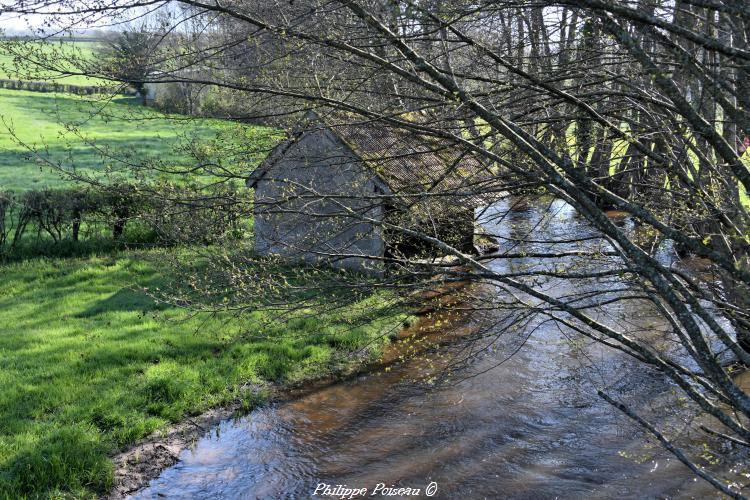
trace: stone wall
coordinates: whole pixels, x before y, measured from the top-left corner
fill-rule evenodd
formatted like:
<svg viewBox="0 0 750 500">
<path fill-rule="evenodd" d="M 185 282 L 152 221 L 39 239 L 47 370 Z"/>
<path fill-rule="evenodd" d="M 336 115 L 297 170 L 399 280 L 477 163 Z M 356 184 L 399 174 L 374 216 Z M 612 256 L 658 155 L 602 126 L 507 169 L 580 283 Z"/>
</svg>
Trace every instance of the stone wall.
<svg viewBox="0 0 750 500">
<path fill-rule="evenodd" d="M 382 273 L 382 262 L 358 256 L 382 257 L 385 253 L 381 228 L 362 220 L 360 216 L 382 221 L 382 202 L 376 198 L 376 188 L 383 189 L 381 181 L 329 130 L 321 129 L 304 133 L 257 184 L 255 194 L 255 249 L 260 255 L 278 255 L 292 260 L 314 263 L 326 262 L 332 266 L 370 273 Z"/>
</svg>

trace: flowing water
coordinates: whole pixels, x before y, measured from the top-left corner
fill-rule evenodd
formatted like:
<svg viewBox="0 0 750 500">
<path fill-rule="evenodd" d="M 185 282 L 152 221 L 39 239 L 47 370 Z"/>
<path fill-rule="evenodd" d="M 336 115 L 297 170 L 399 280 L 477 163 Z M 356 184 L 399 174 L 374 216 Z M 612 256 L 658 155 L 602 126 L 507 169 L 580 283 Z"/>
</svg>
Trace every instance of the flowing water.
<svg viewBox="0 0 750 500">
<path fill-rule="evenodd" d="M 431 353 L 432 367 L 421 356 L 353 379 L 313 390 L 291 400 L 255 410 L 244 418 L 225 422 L 180 456 L 181 460 L 134 497 L 139 498 L 310 498 L 319 483 L 372 489 L 381 484 L 424 489 L 432 482 L 437 488 L 434 498 L 647 498 L 716 496 L 712 489 L 693 477 L 682 465 L 648 439 L 623 416 L 596 395 L 597 387 L 605 387 L 645 413 L 674 389 L 635 362 L 603 346 L 571 339 L 570 333 L 551 322 L 537 321 L 525 329 L 477 342 L 461 337 Z M 509 238 L 533 237 L 564 239 L 591 233 L 569 206 L 557 201 L 546 207 L 536 205 L 512 209 L 508 202 L 492 207 L 490 229 Z M 634 305 L 617 305 L 602 316 L 602 321 L 630 321 L 635 328 L 658 332 L 661 324 Z M 518 259 L 494 262 L 492 266 L 506 271 L 515 266 L 537 264 Z M 445 367 L 459 357 L 468 360 L 437 381 L 431 375 L 447 373 Z M 452 323 L 449 333 L 471 330 L 470 319 Z M 549 282 L 549 293 L 571 293 L 561 282 Z M 516 248 L 531 251 L 550 247 L 541 243 L 521 243 Z M 600 280 L 580 287 L 616 286 L 616 281 L 602 284 Z M 555 250 L 578 248 L 559 244 Z M 464 355 L 473 348 L 475 356 Z"/>
</svg>

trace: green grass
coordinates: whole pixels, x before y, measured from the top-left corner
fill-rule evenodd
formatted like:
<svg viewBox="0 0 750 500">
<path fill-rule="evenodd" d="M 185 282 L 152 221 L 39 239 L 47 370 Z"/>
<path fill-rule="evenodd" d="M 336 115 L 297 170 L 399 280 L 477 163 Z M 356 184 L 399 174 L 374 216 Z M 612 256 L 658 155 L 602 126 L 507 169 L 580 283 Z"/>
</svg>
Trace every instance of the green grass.
<svg viewBox="0 0 750 500">
<path fill-rule="evenodd" d="M 276 321 L 270 314 L 257 312 L 236 318 L 225 315 L 193 317 L 183 310 L 156 303 L 134 286 L 168 286 L 170 274 L 151 259 L 184 249 L 119 252 L 116 245 L 95 240 L 43 249 L 45 254 L 72 255 L 77 257 L 22 260 L 0 266 L 0 498 L 28 498 L 88 497 L 107 492 L 112 480 L 111 455 L 118 449 L 191 414 L 238 399 L 250 406 L 257 400 L 241 387 L 248 382 L 276 381 L 289 382 L 327 374 L 348 359 L 345 354 L 368 346 L 374 356 L 384 341 L 383 333 L 396 328 L 404 318 L 391 312 L 388 294 L 353 299 L 347 309 L 327 312 L 308 308 L 286 322 Z M 193 155 L 222 163 L 220 167 L 245 176 L 280 138 L 275 129 L 239 125 L 224 121 L 165 115 L 122 98 L 111 102 L 66 95 L 0 89 L 0 191 L 66 187 L 73 181 L 48 166 L 44 159 L 76 174 L 110 180 L 155 177 L 154 171 L 133 169 L 132 165 L 157 164 L 171 167 L 193 165 Z M 39 254 L 38 248 L 22 246 L 17 257 L 22 259 Z M 190 180 L 216 180 L 199 171 L 190 173 Z"/>
<path fill-rule="evenodd" d="M 119 448 L 186 416 L 235 399 L 251 397 L 239 388 L 246 381 L 278 380 L 289 381 L 326 373 L 339 359 L 335 354 L 366 346 L 404 319 L 386 312 L 389 301 L 386 295 L 372 296 L 352 303 L 348 310 L 296 318 L 287 323 L 273 320 L 265 313 L 256 312 L 239 320 L 224 316 L 190 318 L 184 311 L 158 304 L 131 285 L 158 287 L 165 279 L 148 257 L 157 257 L 156 251 L 79 259 L 34 260 L 0 267 L 0 471 L 0 497 L 53 497 L 69 493 L 79 497 L 106 492 L 113 478 L 109 455 Z"/>
<path fill-rule="evenodd" d="M 35 63 L 47 64 L 46 57 L 58 62 L 67 58 L 84 60 L 95 59 L 98 42 L 92 41 L 62 41 L 40 42 L 26 42 L 20 46 L 16 43 L 0 40 L 0 79 L 44 81 L 83 86 L 90 86 L 107 82 L 96 78 L 77 75 L 67 75 L 47 70 Z M 69 64 L 65 64 L 59 69 L 76 70 Z M 22 54 L 27 56 L 22 59 L 17 56 Z"/>
<path fill-rule="evenodd" d="M 258 147 L 242 157 L 252 162 L 258 161 L 278 138 L 275 130 L 262 127 L 247 127 L 220 120 L 196 119 L 167 115 L 131 103 L 126 99 L 106 103 L 64 94 L 52 94 L 0 89 L 0 190 L 23 190 L 62 186 L 70 183 L 69 179 L 46 164 L 46 160 L 62 165 L 64 171 L 87 175 L 133 176 L 133 169 L 121 161 L 139 165 L 151 161 L 166 161 L 172 164 L 185 164 L 190 160 L 182 148 L 187 144 L 195 145 L 204 142 L 215 147 L 228 144 L 226 140 L 211 142 L 218 134 L 232 134 L 245 148 Z M 250 171 L 250 165 L 237 160 L 230 168 L 247 169 L 245 173 Z M 29 154 L 28 146 L 37 148 L 42 159 Z M 222 153 L 219 158 L 232 157 Z M 18 139 L 26 145 L 18 145 Z"/>
</svg>

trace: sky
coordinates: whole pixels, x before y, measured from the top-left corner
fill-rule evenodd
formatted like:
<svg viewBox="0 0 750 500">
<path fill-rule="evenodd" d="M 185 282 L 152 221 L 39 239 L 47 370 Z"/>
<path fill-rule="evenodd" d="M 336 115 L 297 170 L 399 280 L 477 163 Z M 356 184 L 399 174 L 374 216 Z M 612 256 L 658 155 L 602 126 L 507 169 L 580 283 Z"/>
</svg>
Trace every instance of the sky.
<svg viewBox="0 0 750 500">
<path fill-rule="evenodd" d="M 16 35 L 33 33 L 38 35 L 38 30 L 45 27 L 45 22 L 50 16 L 34 15 L 22 15 L 14 13 L 2 12 L 1 7 L 4 1 L 0 0 L 0 29 L 7 35 Z M 44 30 L 48 34 L 56 34 L 60 31 L 54 26 L 49 26 Z"/>
<path fill-rule="evenodd" d="M 10 32 L 26 31 L 30 28 L 36 28 L 42 25 L 43 21 L 40 16 L 21 16 L 16 14 L 6 13 L 0 13 L 0 29 Z"/>
<path fill-rule="evenodd" d="M 106 12 L 95 15 L 87 15 L 83 17 L 78 17 L 78 30 L 63 30 L 68 33 L 80 34 L 89 31 L 100 30 L 104 31 L 121 29 L 131 23 L 140 23 L 144 21 L 154 20 L 163 15 L 172 15 L 173 21 L 181 19 L 179 12 L 174 9 L 169 0 L 166 0 L 162 3 L 157 3 L 146 7 L 130 9 L 117 16 L 110 12 Z M 51 16 L 31 15 L 21 15 L 7 12 L 3 12 L 3 8 L 12 4 L 16 0 L 0 0 L 0 29 L 7 35 L 29 34 L 45 27 Z M 60 27 L 68 28 L 76 19 L 70 16 L 65 16 L 60 22 L 46 27 L 45 34 L 52 35 L 61 33 Z M 79 22 L 85 17 L 86 22 Z"/>
</svg>

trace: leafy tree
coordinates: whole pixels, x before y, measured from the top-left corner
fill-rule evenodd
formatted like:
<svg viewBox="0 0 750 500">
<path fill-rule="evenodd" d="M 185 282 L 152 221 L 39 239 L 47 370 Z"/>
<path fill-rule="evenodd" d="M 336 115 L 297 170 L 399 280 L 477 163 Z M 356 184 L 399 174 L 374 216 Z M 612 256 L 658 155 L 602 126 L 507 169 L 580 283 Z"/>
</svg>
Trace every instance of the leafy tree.
<svg viewBox="0 0 750 500">
<path fill-rule="evenodd" d="M 101 49 L 101 53 L 104 63 L 104 73 L 117 80 L 127 83 L 134 88 L 141 97 L 145 106 L 146 102 L 146 92 L 145 85 L 154 67 L 153 56 L 159 37 L 144 26 L 135 29 L 122 31 L 107 38 Z"/>
<path fill-rule="evenodd" d="M 160 81 L 197 83 L 218 89 L 222 102 L 235 102 L 236 118 L 290 126 L 307 107 L 346 118 L 335 124 L 338 129 L 370 122 L 431 137 L 435 155 L 457 150 L 488 162 L 495 177 L 452 193 L 440 182 L 425 183 L 417 192 L 391 194 L 388 206 L 410 205 L 417 199 L 489 197 L 501 192 L 545 194 L 566 202 L 597 231 L 596 236 L 546 238 L 549 245 L 576 245 L 574 250 L 515 252 L 518 242 L 539 243 L 540 233 L 494 234 L 507 244 L 491 256 L 474 257 L 441 240 L 437 232 L 379 221 L 347 209 L 346 200 L 353 196 L 375 201 L 386 196 L 380 192 L 323 193 L 313 178 L 287 194 L 297 204 L 269 201 L 267 209 L 286 216 L 297 210 L 305 221 L 333 218 L 320 204 L 336 205 L 351 219 L 345 228 L 367 222 L 434 245 L 461 265 L 451 267 L 396 255 L 393 272 L 380 280 L 341 281 L 338 286 L 357 292 L 389 286 L 403 292 L 438 288 L 440 283 L 470 280 L 491 284 L 499 293 L 476 311 L 513 311 L 555 323 L 573 338 L 594 341 L 625 353 L 674 385 L 678 394 L 674 408 L 691 421 L 687 408 L 702 412 L 709 423 L 700 430 L 730 446 L 750 446 L 750 397 L 739 385 L 726 359 L 750 366 L 750 172 L 743 144 L 750 131 L 749 54 L 750 8 L 735 0 L 638 0 L 626 3 L 595 0 L 391 1 L 344 0 L 280 2 L 179 0 L 182 10 L 171 20 L 171 32 L 183 32 L 185 19 L 195 22 L 193 43 L 161 63 Z M 215 266 L 225 265 L 228 285 L 203 290 L 207 297 L 227 296 L 227 306 L 240 311 L 242 298 L 266 296 L 272 308 L 301 308 L 288 291 L 306 287 L 312 296 L 334 303 L 336 295 L 311 279 L 282 284 L 274 271 L 249 275 L 216 259 Z M 688 456 L 664 438 L 658 416 L 647 420 L 618 394 L 616 381 L 601 384 L 599 395 L 642 425 L 692 470 L 730 497 L 741 498 L 745 488 L 694 465 L 700 454 Z M 148 0 L 80 3 L 69 0 L 15 1 L 6 10 L 24 15 L 51 12 L 98 15 L 150 8 Z M 137 83 L 148 79 L 149 34 L 141 31 L 111 54 L 122 80 Z M 610 321 L 604 305 L 635 303 L 637 308 L 659 316 L 667 327 L 657 339 L 652 328 L 635 328 L 627 321 Z M 189 175 L 208 170 L 233 178 L 232 159 L 247 157 L 246 141 L 232 152 L 201 157 Z M 370 161 L 403 161 L 427 151 L 384 151 L 381 142 L 372 140 Z M 663 259 L 665 253 L 683 258 L 692 255 L 709 273 L 686 273 L 680 262 Z M 616 257 L 594 271 L 565 260 L 577 255 L 587 259 Z M 548 265 L 493 267 L 487 262 L 531 258 Z M 317 254 L 329 260 L 349 258 L 347 248 L 317 249 Z M 547 278 L 568 281 L 577 292 L 560 296 Z M 611 209 L 628 216 L 638 230 L 616 223 Z M 580 251 L 592 237 L 603 242 L 596 252 Z M 582 289 L 576 280 L 597 280 L 595 290 Z M 611 276 L 619 277 L 616 286 L 600 287 Z M 404 178 L 416 177 L 405 167 Z"/>
</svg>

